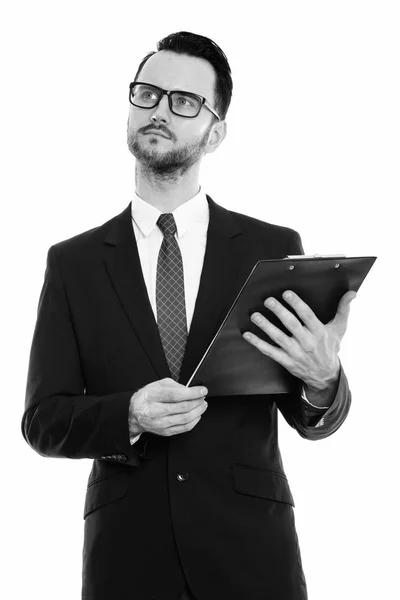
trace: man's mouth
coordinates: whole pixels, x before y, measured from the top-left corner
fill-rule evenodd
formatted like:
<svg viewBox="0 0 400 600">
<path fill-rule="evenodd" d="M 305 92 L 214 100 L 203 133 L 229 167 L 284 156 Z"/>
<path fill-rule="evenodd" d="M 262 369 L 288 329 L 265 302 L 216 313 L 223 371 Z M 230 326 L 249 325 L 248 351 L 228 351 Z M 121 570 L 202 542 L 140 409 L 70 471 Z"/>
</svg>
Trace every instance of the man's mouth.
<svg viewBox="0 0 400 600">
<path fill-rule="evenodd" d="M 145 132 L 144 135 L 149 134 L 153 135 L 157 135 L 161 137 L 163 137 L 167 139 L 170 139 L 170 137 L 163 133 L 159 130 L 149 130 Z"/>
</svg>

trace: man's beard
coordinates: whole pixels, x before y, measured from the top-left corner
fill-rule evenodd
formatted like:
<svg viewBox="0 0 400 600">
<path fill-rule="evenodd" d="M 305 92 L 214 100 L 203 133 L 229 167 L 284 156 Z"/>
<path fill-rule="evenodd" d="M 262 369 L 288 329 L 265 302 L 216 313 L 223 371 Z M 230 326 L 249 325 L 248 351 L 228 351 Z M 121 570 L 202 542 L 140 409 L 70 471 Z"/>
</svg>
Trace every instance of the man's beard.
<svg viewBox="0 0 400 600">
<path fill-rule="evenodd" d="M 145 173 L 158 179 L 172 181 L 176 181 L 183 175 L 200 159 L 207 144 L 210 131 L 212 127 L 212 122 L 202 137 L 191 144 L 187 144 L 181 148 L 173 149 L 163 153 L 156 152 L 158 144 L 154 146 L 154 150 L 141 147 L 138 139 L 140 134 L 138 132 L 128 133 L 127 143 L 130 151 L 141 165 Z"/>
</svg>

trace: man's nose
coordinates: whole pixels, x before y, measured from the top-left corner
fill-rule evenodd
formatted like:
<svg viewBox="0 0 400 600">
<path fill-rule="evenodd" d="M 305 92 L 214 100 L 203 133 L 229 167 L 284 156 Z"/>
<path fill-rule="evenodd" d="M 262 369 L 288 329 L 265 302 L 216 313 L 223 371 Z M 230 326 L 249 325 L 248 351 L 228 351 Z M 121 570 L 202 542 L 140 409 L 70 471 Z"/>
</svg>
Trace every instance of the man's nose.
<svg viewBox="0 0 400 600">
<path fill-rule="evenodd" d="M 169 107 L 168 98 L 166 94 L 164 94 L 159 103 L 154 109 L 150 115 L 150 119 L 152 120 L 156 119 L 157 121 L 161 121 L 167 124 L 170 120 L 170 111 Z"/>
</svg>

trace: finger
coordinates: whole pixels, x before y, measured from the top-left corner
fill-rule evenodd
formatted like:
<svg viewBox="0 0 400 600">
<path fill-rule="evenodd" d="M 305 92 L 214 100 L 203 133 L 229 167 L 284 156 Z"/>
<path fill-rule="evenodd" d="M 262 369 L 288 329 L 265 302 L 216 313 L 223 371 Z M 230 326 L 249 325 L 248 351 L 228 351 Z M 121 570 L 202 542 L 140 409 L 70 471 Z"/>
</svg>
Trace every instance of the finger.
<svg viewBox="0 0 400 600">
<path fill-rule="evenodd" d="M 189 422 L 198 416 L 203 414 L 207 409 L 208 408 L 208 404 L 206 401 L 202 401 L 198 406 L 193 407 L 185 413 L 184 422 Z"/>
<path fill-rule="evenodd" d="M 348 317 L 350 310 L 350 306 L 353 300 L 357 297 L 357 293 L 354 291 L 347 291 L 342 297 L 339 302 L 336 315 L 343 315 L 347 317 Z"/>
<path fill-rule="evenodd" d="M 295 315 L 274 298 L 268 298 L 264 303 L 265 306 L 278 317 L 287 330 L 291 332 L 301 345 L 308 346 L 309 344 L 309 333 Z M 262 318 L 259 324 L 263 323 Z M 287 340 L 291 340 L 289 336 Z M 254 322 L 258 325 L 257 321 Z"/>
<path fill-rule="evenodd" d="M 175 385 L 168 388 L 161 394 L 160 401 L 163 402 L 184 402 L 190 400 L 195 400 L 200 399 L 204 397 L 208 394 L 208 389 L 204 386 L 198 386 L 188 387 L 184 385 L 175 382 L 174 381 Z"/>
<path fill-rule="evenodd" d="M 323 328 L 323 324 L 322 324 L 308 304 L 307 304 L 296 294 L 291 290 L 287 290 L 281 295 L 287 304 L 293 308 L 304 324 L 311 333 L 316 334 Z"/>
<path fill-rule="evenodd" d="M 256 348 L 263 354 L 271 358 L 286 368 L 290 370 L 293 361 L 291 359 L 285 351 L 270 344 L 259 338 L 255 335 L 250 332 L 246 332 L 242 335 L 244 339 Z"/>
<path fill-rule="evenodd" d="M 356 298 L 357 294 L 355 291 L 347 291 L 342 297 L 339 302 L 338 306 L 337 311 L 334 318 L 331 323 L 339 326 L 340 329 L 345 330 L 347 326 L 348 317 L 349 317 L 351 302 Z"/>
<path fill-rule="evenodd" d="M 194 400 L 178 402 L 169 403 L 169 409 L 168 407 L 169 414 L 181 414 L 188 413 L 194 409 L 199 407 L 203 407 L 207 408 L 208 404 L 204 397 L 203 398 Z M 164 405 L 165 407 L 165 402 Z"/>
<path fill-rule="evenodd" d="M 250 316 L 253 323 L 254 323 L 263 331 L 284 350 L 289 350 L 293 342 L 292 338 L 287 335 L 274 325 L 267 319 L 259 313 L 254 313 Z M 302 327 L 296 318 L 291 315 L 297 322 L 302 329 Z"/>
<path fill-rule="evenodd" d="M 191 431 L 197 424 L 201 419 L 201 415 L 194 419 L 190 422 L 184 425 L 177 425 L 173 427 L 168 428 L 163 431 L 162 435 L 167 436 L 171 436 L 185 433 Z"/>
<path fill-rule="evenodd" d="M 177 427 L 185 427 L 189 423 L 195 419 L 201 417 L 207 409 L 208 405 L 206 402 L 202 402 L 200 406 L 197 406 L 186 412 L 184 415 L 180 413 L 166 416 L 163 420 L 163 425 L 165 429 Z"/>
</svg>

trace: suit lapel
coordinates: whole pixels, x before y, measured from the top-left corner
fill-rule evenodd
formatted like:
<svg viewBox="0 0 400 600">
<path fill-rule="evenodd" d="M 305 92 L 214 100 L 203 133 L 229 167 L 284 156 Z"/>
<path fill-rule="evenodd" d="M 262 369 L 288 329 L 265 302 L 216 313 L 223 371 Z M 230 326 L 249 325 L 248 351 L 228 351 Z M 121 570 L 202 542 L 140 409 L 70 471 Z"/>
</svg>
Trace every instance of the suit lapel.
<svg viewBox="0 0 400 600">
<path fill-rule="evenodd" d="M 238 270 L 243 254 L 241 229 L 230 212 L 217 204 L 207 195 L 210 212 L 210 218 L 204 262 L 192 321 L 181 371 L 180 382 L 185 383 L 189 379 L 216 332 L 240 287 L 237 283 Z M 170 375 L 161 342 L 158 329 L 150 303 L 142 271 L 136 242 L 131 221 L 131 202 L 122 213 L 113 219 L 104 239 L 105 247 L 105 265 L 121 304 L 155 371 L 160 379 Z"/>
<path fill-rule="evenodd" d="M 168 365 L 166 361 L 153 311 L 149 299 L 142 271 L 136 242 L 131 220 L 131 202 L 126 209 L 113 220 L 104 240 L 106 247 L 105 264 L 115 290 L 121 302 L 122 306 L 154 369 L 160 379 L 170 376 Z"/>
<path fill-rule="evenodd" d="M 207 195 L 210 212 L 210 219 L 207 237 L 207 243 L 200 283 L 180 376 L 180 383 L 186 383 L 192 374 L 214 336 L 233 300 L 237 291 L 237 276 L 240 263 L 243 255 L 242 248 L 243 238 L 240 227 L 230 212 L 217 204 Z"/>
</svg>

